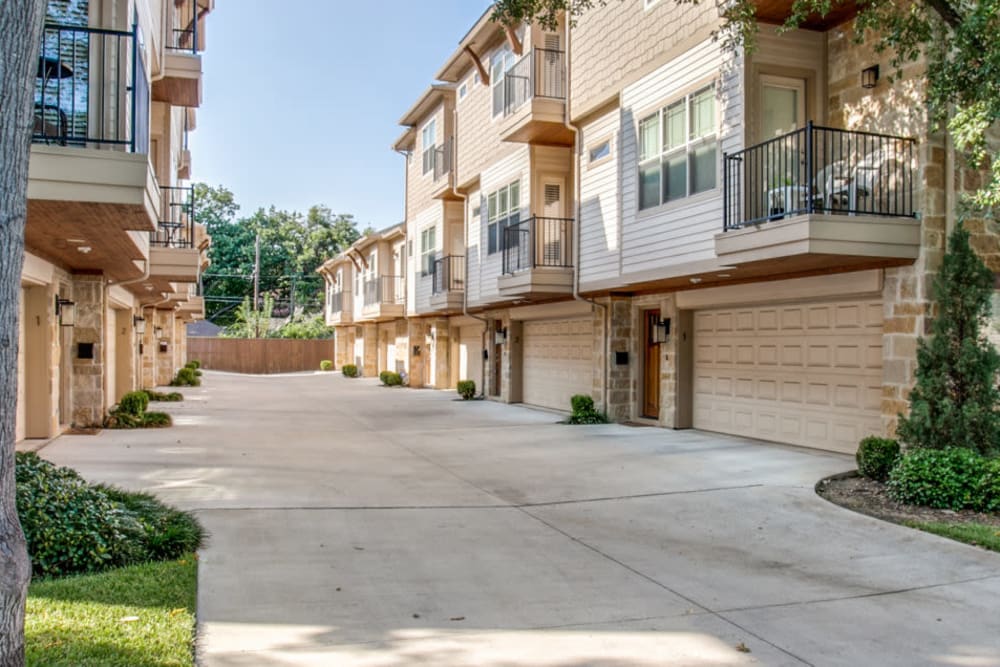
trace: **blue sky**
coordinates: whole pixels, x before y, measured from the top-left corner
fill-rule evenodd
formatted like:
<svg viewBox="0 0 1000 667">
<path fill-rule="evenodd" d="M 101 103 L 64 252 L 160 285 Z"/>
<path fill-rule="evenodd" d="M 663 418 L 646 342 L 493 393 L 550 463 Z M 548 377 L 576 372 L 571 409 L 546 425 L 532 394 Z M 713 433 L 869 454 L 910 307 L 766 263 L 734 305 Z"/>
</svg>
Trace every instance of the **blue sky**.
<svg viewBox="0 0 1000 667">
<path fill-rule="evenodd" d="M 402 131 L 396 122 L 431 82 L 433 77 L 467 31 L 491 3 L 487 0 L 260 0 L 219 0 L 208 20 L 206 51 L 203 56 L 204 96 L 196 130 L 192 133 L 193 179 L 232 189 L 244 215 L 266 205 L 305 212 L 312 204 L 325 204 L 338 213 L 352 213 L 362 228 L 368 224 L 380 228 L 403 220 L 404 160 L 389 147 Z"/>
</svg>

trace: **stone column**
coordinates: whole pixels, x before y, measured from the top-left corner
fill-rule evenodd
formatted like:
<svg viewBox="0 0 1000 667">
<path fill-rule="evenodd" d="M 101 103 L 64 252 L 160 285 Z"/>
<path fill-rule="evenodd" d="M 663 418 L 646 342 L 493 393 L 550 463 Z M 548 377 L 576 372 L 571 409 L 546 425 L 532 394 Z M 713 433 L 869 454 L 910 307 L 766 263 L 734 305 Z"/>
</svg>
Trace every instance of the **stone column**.
<svg viewBox="0 0 1000 667">
<path fill-rule="evenodd" d="M 409 376 L 409 387 L 423 387 L 425 383 L 425 365 L 429 359 L 429 350 L 426 349 L 425 340 L 427 330 L 426 321 L 418 318 L 412 318 L 407 321 L 408 337 L 408 348 L 405 355 L 408 360 Z"/>
<path fill-rule="evenodd" d="M 369 377 L 378 377 L 378 325 L 375 323 L 368 323 L 363 325 L 364 346 L 363 369 L 362 375 Z"/>
<path fill-rule="evenodd" d="M 105 379 L 106 361 L 105 336 L 106 332 L 105 319 L 107 310 L 103 275 L 76 274 L 72 276 L 76 316 L 76 321 L 72 336 L 72 425 L 83 427 L 98 426 L 103 423 L 106 410 L 105 393 Z"/>
<path fill-rule="evenodd" d="M 450 388 L 450 335 L 448 319 L 435 319 L 432 324 L 433 342 L 435 349 L 434 357 L 436 362 L 435 375 L 435 389 L 446 389 Z"/>
<path fill-rule="evenodd" d="M 166 310 L 156 309 L 154 320 L 154 333 L 155 375 L 157 386 L 167 385 L 174 377 L 175 371 L 173 347 L 174 343 L 174 317 L 173 310 Z M 160 337 L 155 337 L 155 327 L 161 328 Z"/>
<path fill-rule="evenodd" d="M 628 297 L 612 297 L 607 301 L 610 312 L 607 335 L 610 336 L 610 356 L 605 367 L 608 375 L 608 404 L 605 409 L 610 419 L 617 422 L 627 421 L 632 418 L 633 404 L 635 400 L 633 376 L 642 363 L 638 356 L 642 353 L 633 342 L 634 330 L 632 300 Z M 628 355 L 627 364 L 617 364 L 618 352 Z M 603 354 L 603 341 L 594 341 L 601 346 Z"/>
</svg>

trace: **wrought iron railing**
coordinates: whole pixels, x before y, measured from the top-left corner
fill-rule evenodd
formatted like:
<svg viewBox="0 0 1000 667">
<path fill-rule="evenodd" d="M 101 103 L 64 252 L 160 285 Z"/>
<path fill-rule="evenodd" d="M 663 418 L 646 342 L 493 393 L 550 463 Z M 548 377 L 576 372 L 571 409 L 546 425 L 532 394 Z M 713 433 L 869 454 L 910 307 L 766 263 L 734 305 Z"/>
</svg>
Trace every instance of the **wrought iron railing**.
<svg viewBox="0 0 1000 667">
<path fill-rule="evenodd" d="M 573 218 L 553 218 L 536 216 L 504 229 L 503 273 L 510 274 L 523 270 L 544 267 L 563 268 L 572 267 L 572 248 L 571 239 Z"/>
<path fill-rule="evenodd" d="M 47 24 L 44 29 L 37 73 L 33 142 L 82 147 L 110 147 L 137 153 L 148 153 L 149 143 L 150 91 L 142 56 L 137 47 L 137 26 L 128 32 L 81 26 Z"/>
<path fill-rule="evenodd" d="M 405 285 L 403 276 L 392 276 L 386 275 L 364 281 L 364 306 L 401 304 L 405 302 Z"/>
<path fill-rule="evenodd" d="M 803 128 L 723 157 L 724 231 L 803 214 L 818 213 L 896 217 L 911 217 L 915 216 L 913 170 L 915 139 L 817 126 L 810 122 Z"/>
<path fill-rule="evenodd" d="M 566 80 L 564 51 L 536 47 L 516 62 L 504 74 L 504 114 L 508 116 L 533 97 L 566 99 Z"/>
<path fill-rule="evenodd" d="M 433 166 L 433 178 L 435 182 L 451 174 L 453 166 L 453 149 L 454 145 L 453 138 L 449 137 L 442 145 L 438 146 L 434 149 Z"/>
<path fill-rule="evenodd" d="M 435 259 L 432 270 L 432 294 L 439 294 L 451 292 L 460 292 L 464 290 L 465 270 L 465 257 L 458 254 Z"/>
<path fill-rule="evenodd" d="M 196 55 L 199 51 L 198 21 L 200 9 L 198 0 L 172 0 L 173 10 L 173 22 L 166 48 L 175 51 L 186 51 Z"/>
<path fill-rule="evenodd" d="M 155 247 L 176 248 L 193 248 L 195 243 L 195 236 L 194 223 L 195 209 L 194 190 L 193 186 L 175 187 L 160 186 L 162 198 L 161 209 L 161 217 L 156 231 L 151 233 L 150 245 Z"/>
</svg>

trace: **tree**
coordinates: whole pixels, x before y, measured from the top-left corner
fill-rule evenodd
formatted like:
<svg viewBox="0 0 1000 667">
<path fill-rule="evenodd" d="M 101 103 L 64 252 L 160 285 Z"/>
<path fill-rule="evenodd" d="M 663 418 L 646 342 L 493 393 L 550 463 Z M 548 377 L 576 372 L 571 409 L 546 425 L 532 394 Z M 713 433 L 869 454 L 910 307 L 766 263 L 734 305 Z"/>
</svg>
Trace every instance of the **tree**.
<svg viewBox="0 0 1000 667">
<path fill-rule="evenodd" d="M 24 664 L 24 618 L 27 587 L 30 577 L 30 564 L 25 541 L 16 510 L 15 460 L 14 454 L 17 384 L 19 306 L 27 201 L 28 164 L 34 115 L 34 90 L 46 3 L 42 0 L 3 0 L 0 4 L 0 157 L 0 667 L 18 667 Z"/>
<path fill-rule="evenodd" d="M 908 417 L 901 416 L 898 431 L 900 437 L 909 447 L 939 449 L 954 446 L 964 447 L 988 455 L 1000 453 L 1000 413 L 995 409 L 1000 403 L 1000 391 L 995 383 L 1000 366 L 1000 354 L 986 338 L 982 327 L 990 310 L 994 281 L 993 276 L 969 245 L 969 234 L 960 224 L 950 236 L 948 252 L 944 256 L 942 267 L 933 284 L 933 292 L 939 310 L 932 322 L 932 335 L 929 341 L 922 339 L 918 342 L 916 384 L 910 396 L 911 409 Z"/>
<path fill-rule="evenodd" d="M 261 309 L 253 309 L 250 298 L 245 298 L 236 311 L 235 322 L 224 330 L 223 337 L 232 338 L 268 338 L 274 304 L 273 297 L 265 294 Z"/>
<path fill-rule="evenodd" d="M 812 14 L 823 16 L 841 6 L 856 5 L 858 9 L 856 23 L 858 40 L 871 43 L 878 52 L 890 52 L 892 65 L 897 69 L 926 55 L 926 98 L 931 120 L 938 129 L 947 129 L 970 166 L 976 169 L 990 167 L 992 177 L 968 200 L 972 206 L 988 213 L 1000 205 L 1000 147 L 989 136 L 1000 120 L 1000 46 L 1000 0 L 916 0 L 912 2 L 835 0 L 793 0 L 783 30 L 798 28 Z M 537 21 L 549 29 L 554 29 L 561 12 L 574 17 L 597 6 L 605 6 L 610 0 L 498 0 L 494 8 L 493 19 L 506 25 Z M 758 28 L 755 0 L 716 0 L 723 22 L 718 34 L 727 47 L 753 49 Z M 696 3 L 700 0 L 673 0 L 679 4 Z"/>
</svg>

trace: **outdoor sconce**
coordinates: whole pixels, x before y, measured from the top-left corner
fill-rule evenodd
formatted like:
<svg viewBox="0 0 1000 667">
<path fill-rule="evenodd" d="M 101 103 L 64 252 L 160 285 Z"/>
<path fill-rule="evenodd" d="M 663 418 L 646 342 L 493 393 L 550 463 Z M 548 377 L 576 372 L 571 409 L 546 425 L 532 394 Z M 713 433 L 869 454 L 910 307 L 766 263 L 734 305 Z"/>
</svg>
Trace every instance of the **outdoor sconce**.
<svg viewBox="0 0 1000 667">
<path fill-rule="evenodd" d="M 140 335 L 144 335 L 146 331 L 146 321 L 143 317 L 137 316 L 133 316 L 133 322 L 134 328 L 136 333 Z"/>
<path fill-rule="evenodd" d="M 157 340 L 163 336 L 163 328 L 158 326 L 154 327 L 154 336 Z"/>
<path fill-rule="evenodd" d="M 496 345 L 504 345 L 507 340 L 507 329 L 499 329 L 494 332 L 494 341 Z"/>
<path fill-rule="evenodd" d="M 871 89 L 875 87 L 879 78 L 879 65 L 874 65 L 862 70 L 861 75 L 861 86 L 866 89 Z"/>
<path fill-rule="evenodd" d="M 665 318 L 656 323 L 651 330 L 652 342 L 656 344 L 662 344 L 667 342 L 670 336 L 671 322 L 670 318 Z"/>
<path fill-rule="evenodd" d="M 59 320 L 60 326 L 75 327 L 75 302 L 55 296 L 55 313 Z"/>
</svg>

